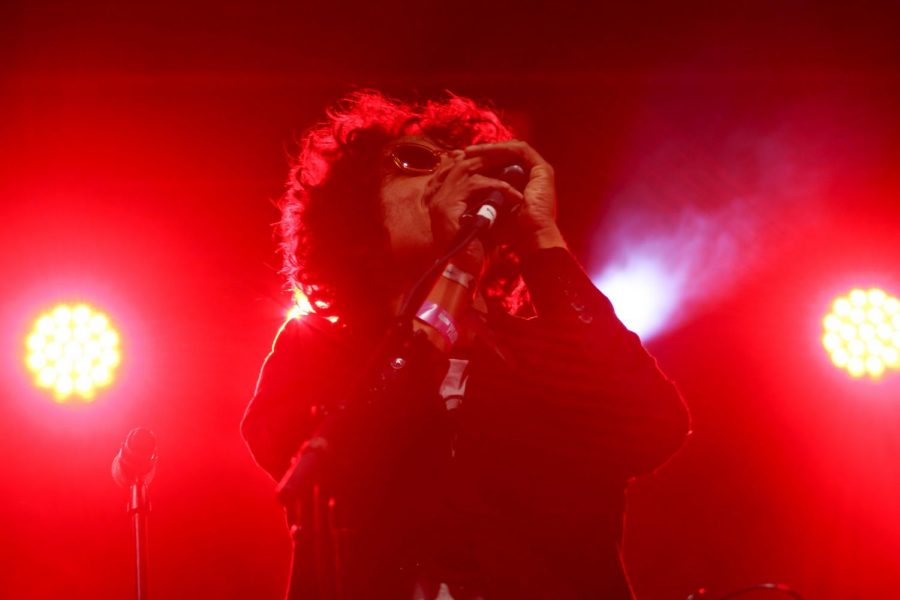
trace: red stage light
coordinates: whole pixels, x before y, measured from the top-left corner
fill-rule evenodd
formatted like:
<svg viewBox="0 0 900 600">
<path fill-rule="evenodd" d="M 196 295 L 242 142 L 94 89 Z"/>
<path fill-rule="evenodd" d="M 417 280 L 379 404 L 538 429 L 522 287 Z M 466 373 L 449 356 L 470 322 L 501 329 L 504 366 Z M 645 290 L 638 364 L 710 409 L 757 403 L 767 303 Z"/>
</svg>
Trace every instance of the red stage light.
<svg viewBox="0 0 900 600">
<path fill-rule="evenodd" d="M 73 306 L 62 304 L 39 317 L 26 341 L 26 366 L 34 373 L 36 386 L 52 391 L 57 402 L 65 402 L 75 395 L 85 401 L 92 401 L 96 389 L 107 386 L 112 382 L 114 372 L 120 361 L 119 334 L 111 325 L 107 316 L 85 304 L 80 304 Z"/>
<path fill-rule="evenodd" d="M 823 319 L 824 333 L 822 342 L 835 366 L 844 369 L 853 377 L 868 376 L 873 379 L 878 379 L 888 370 L 900 370 L 900 300 L 890 296 L 881 289 L 874 288 L 869 290 L 855 289 L 845 296 L 834 299 L 831 312 Z"/>
</svg>

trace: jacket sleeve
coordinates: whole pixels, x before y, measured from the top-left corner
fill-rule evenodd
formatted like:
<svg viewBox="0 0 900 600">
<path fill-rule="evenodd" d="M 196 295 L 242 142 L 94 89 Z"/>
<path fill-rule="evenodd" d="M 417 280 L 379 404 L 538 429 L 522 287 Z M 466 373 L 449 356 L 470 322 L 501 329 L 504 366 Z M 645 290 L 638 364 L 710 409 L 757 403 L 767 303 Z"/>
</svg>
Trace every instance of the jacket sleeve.
<svg viewBox="0 0 900 600">
<path fill-rule="evenodd" d="M 287 321 L 280 330 L 262 368 L 254 395 L 241 422 L 241 432 L 256 462 L 276 480 L 282 479 L 305 442 L 315 437 L 324 436 L 341 454 L 342 461 L 357 474 L 366 468 L 366 461 L 376 462 L 379 451 L 389 452 L 406 440 L 397 431 L 416 429 L 411 424 L 434 415 L 437 404 L 429 404 L 425 399 L 435 396 L 448 362 L 423 336 L 407 333 L 388 337 L 381 344 L 347 343 L 336 325 L 313 315 Z"/>
<path fill-rule="evenodd" d="M 328 355 L 334 353 L 327 342 L 327 328 L 332 324 L 314 317 L 305 317 L 301 319 L 290 319 L 282 325 L 263 364 L 252 399 L 246 410 L 241 423 L 241 432 L 255 461 L 277 481 L 288 468 L 292 458 L 301 445 L 312 433 L 318 423 L 321 411 L 327 400 L 328 371 L 332 369 Z"/>
<path fill-rule="evenodd" d="M 564 393 L 553 401 L 566 404 L 553 412 L 568 415 L 567 437 L 573 446 L 591 449 L 586 454 L 607 472 L 616 472 L 629 477 L 653 470 L 680 448 L 689 432 L 689 414 L 674 384 L 663 375 L 656 362 L 643 347 L 637 335 L 626 329 L 616 316 L 610 301 L 597 289 L 568 250 L 555 248 L 538 251 L 522 260 L 523 276 L 538 315 L 534 320 L 535 338 L 543 340 L 542 376 L 551 379 Z"/>
</svg>

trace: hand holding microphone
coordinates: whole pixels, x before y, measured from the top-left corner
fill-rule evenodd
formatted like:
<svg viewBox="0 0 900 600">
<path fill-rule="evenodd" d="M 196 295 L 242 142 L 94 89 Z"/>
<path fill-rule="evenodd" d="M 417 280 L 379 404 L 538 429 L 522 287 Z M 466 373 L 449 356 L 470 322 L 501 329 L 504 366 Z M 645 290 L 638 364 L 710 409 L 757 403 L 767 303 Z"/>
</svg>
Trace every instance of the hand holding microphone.
<svg viewBox="0 0 900 600">
<path fill-rule="evenodd" d="M 527 143 L 517 140 L 513 141 L 474 145 L 465 148 L 465 160 L 481 159 L 486 166 L 518 164 L 522 166 L 527 175 L 520 205 L 512 216 L 512 222 L 509 229 L 515 246 L 519 252 L 524 253 L 543 248 L 558 247 L 568 247 L 556 224 L 556 199 L 554 171 L 551 165 Z"/>
<path fill-rule="evenodd" d="M 430 216 L 432 242 L 438 253 L 434 263 L 413 285 L 399 311 L 401 323 L 414 318 L 423 323 L 429 338 L 438 348 L 448 350 L 464 337 L 460 332 L 460 319 L 475 295 L 486 259 L 484 232 L 490 230 L 503 211 L 508 213 L 501 239 L 512 244 L 514 250 L 523 255 L 542 248 L 567 247 L 555 221 L 556 202 L 553 168 L 525 142 L 513 141 L 477 145 L 445 153 L 451 160 L 444 160 L 434 171 L 421 195 Z"/>
<path fill-rule="evenodd" d="M 474 229 L 482 231 L 487 231 L 491 229 L 502 214 L 513 212 L 520 205 L 511 203 L 506 194 L 498 190 L 491 190 L 484 195 L 470 202 L 467 208 L 460 217 L 460 229 L 463 234 Z M 527 182 L 527 176 L 523 167 L 517 164 L 511 164 L 501 169 L 495 178 L 506 182 L 520 193 L 525 189 Z"/>
</svg>

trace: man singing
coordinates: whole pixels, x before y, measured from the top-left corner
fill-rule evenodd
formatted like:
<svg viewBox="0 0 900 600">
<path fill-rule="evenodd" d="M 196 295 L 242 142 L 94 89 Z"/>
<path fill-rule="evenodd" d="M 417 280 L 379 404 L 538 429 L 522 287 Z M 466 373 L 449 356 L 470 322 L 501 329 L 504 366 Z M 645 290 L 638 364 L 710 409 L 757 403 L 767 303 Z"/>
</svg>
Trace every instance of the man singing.
<svg viewBox="0 0 900 600">
<path fill-rule="evenodd" d="M 327 113 L 327 120 L 306 133 L 281 204 L 281 249 L 288 283 L 309 298 L 314 311 L 286 322 L 278 334 L 242 423 L 242 432 L 257 462 L 276 479 L 292 530 L 295 556 L 287 597 L 297 599 L 623 599 L 632 597 L 620 558 L 625 488 L 630 477 L 653 470 L 680 448 L 688 429 L 688 415 L 677 391 L 578 265 L 557 226 L 554 170 L 529 144 L 516 140 L 494 112 L 460 96 L 422 103 L 403 103 L 371 90 L 347 96 Z"/>
</svg>

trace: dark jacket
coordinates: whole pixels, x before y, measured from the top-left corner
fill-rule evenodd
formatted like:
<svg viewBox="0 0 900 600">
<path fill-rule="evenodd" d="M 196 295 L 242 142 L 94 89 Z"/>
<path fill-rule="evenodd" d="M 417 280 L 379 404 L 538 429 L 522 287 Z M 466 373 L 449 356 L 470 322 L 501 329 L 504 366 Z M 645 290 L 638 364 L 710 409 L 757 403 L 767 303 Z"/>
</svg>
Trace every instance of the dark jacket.
<svg viewBox="0 0 900 600">
<path fill-rule="evenodd" d="M 633 334 L 618 321 L 608 300 L 597 290 L 567 250 L 542 250 L 522 261 L 523 276 L 539 317 L 525 320 L 498 313 L 489 315 L 487 330 L 470 349 L 467 392 L 460 408 L 448 413 L 438 392 L 448 361 L 421 337 L 409 336 L 379 353 L 324 319 L 310 315 L 288 322 L 279 333 L 241 427 L 256 461 L 276 479 L 282 479 L 304 442 L 324 431 L 329 446 L 314 478 L 331 504 L 330 527 L 340 533 L 326 545 L 330 554 L 341 546 L 341 592 L 348 598 L 409 598 L 412 583 L 419 577 L 456 584 L 455 596 L 499 598 L 585 598 L 626 599 L 631 597 L 619 554 L 627 479 L 656 468 L 680 447 L 688 430 L 688 416 L 680 396 Z M 294 589 L 292 598 L 318 597 Z"/>
</svg>

